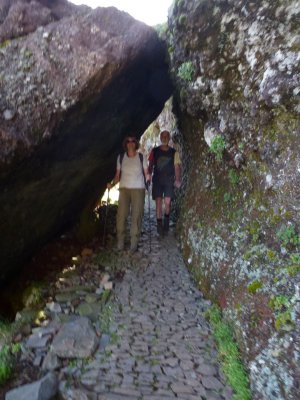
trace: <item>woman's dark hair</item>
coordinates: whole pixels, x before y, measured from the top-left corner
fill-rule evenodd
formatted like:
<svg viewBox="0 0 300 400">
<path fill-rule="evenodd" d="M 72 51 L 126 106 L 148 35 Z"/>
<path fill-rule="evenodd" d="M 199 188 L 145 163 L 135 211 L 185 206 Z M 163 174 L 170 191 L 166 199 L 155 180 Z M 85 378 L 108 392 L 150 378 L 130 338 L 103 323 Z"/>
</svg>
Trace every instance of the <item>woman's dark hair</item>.
<svg viewBox="0 0 300 400">
<path fill-rule="evenodd" d="M 138 150 L 140 146 L 139 142 L 137 138 L 133 136 L 126 136 L 123 141 L 122 146 L 125 152 L 127 151 L 127 143 L 129 138 L 130 138 L 134 139 L 135 145 L 135 149 Z"/>
</svg>

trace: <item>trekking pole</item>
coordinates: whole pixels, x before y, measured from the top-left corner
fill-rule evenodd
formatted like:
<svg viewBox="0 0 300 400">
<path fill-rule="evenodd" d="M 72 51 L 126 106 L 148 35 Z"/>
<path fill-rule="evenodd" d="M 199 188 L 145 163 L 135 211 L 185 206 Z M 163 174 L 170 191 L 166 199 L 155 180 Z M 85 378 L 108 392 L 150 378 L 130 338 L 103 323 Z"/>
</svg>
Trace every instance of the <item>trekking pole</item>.
<svg viewBox="0 0 300 400">
<path fill-rule="evenodd" d="M 104 222 L 103 239 L 103 248 L 105 245 L 106 231 L 107 219 L 108 213 L 109 197 L 109 193 L 110 189 L 107 189 L 108 193 L 107 194 L 107 198 L 105 214 Z"/>
<path fill-rule="evenodd" d="M 148 210 L 149 222 L 148 220 L 149 226 L 149 253 L 151 253 L 151 223 L 150 206 L 150 181 L 147 186 L 148 196 Z"/>
</svg>

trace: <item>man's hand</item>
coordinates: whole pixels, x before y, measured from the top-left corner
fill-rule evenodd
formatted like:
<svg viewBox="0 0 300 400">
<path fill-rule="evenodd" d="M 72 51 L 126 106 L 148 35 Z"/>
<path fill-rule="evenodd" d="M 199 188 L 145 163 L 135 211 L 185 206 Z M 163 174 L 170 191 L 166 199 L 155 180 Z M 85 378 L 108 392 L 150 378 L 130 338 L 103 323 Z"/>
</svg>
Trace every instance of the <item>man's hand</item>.
<svg viewBox="0 0 300 400">
<path fill-rule="evenodd" d="M 174 182 L 175 187 L 179 189 L 181 186 L 181 181 L 179 180 L 175 180 L 175 184 Z"/>
</svg>

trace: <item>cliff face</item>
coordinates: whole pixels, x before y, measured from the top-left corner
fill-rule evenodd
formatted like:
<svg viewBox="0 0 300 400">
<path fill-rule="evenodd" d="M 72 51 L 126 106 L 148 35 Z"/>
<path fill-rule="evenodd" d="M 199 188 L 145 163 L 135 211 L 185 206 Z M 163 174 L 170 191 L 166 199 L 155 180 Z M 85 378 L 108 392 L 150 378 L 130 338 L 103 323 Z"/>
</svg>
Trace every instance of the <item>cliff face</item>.
<svg viewBox="0 0 300 400">
<path fill-rule="evenodd" d="M 0 26 L 0 230 L 0 284 L 42 245 L 64 229 L 77 221 L 82 210 L 88 205 L 92 208 L 114 173 L 116 156 L 120 151 L 123 138 L 128 133 L 139 136 L 160 112 L 171 91 L 165 48 L 153 29 L 135 20 L 131 16 L 112 7 L 72 13 L 73 8 L 65 9 L 67 2 L 52 2 L 2 2 Z M 12 26 L 19 11 L 20 26 Z M 36 10 L 37 3 L 44 14 L 37 15 Z M 41 15 L 49 15 L 45 20 Z"/>
<path fill-rule="evenodd" d="M 186 196 L 182 205 L 180 231 L 182 247 L 186 261 L 205 293 L 222 307 L 225 317 L 232 323 L 250 374 L 253 399 L 295 399 L 300 397 L 299 378 L 299 315 L 300 239 L 299 235 L 300 165 L 299 155 L 300 145 L 300 10 L 298 1 L 259 1 L 255 2 L 223 0 L 175 0 L 169 19 L 169 48 L 172 75 L 176 86 L 175 107 L 183 142 L 185 169 L 189 171 L 185 188 Z"/>
</svg>

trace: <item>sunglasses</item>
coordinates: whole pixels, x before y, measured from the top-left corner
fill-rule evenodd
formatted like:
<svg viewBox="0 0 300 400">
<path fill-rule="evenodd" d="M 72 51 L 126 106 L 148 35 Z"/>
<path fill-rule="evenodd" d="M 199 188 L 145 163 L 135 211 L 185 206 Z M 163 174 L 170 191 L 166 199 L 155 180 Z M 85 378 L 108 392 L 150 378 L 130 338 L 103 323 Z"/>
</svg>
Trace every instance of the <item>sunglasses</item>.
<svg viewBox="0 0 300 400">
<path fill-rule="evenodd" d="M 136 140 L 129 139 L 125 142 L 128 143 L 136 143 Z"/>
</svg>

